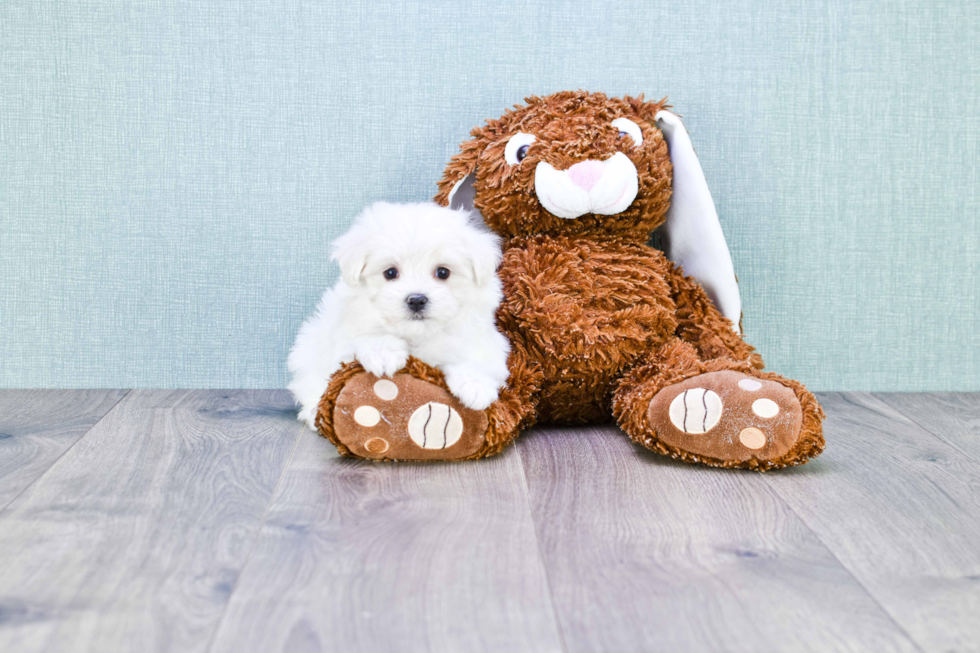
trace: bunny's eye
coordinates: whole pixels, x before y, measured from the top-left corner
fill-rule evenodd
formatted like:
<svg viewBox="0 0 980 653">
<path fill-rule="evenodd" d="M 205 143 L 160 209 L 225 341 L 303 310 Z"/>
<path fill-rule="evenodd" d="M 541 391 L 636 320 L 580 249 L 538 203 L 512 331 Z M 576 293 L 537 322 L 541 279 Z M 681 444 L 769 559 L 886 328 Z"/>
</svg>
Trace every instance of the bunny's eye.
<svg viewBox="0 0 980 653">
<path fill-rule="evenodd" d="M 398 278 L 399 274 L 397 268 L 393 267 L 386 269 L 383 273 L 383 275 L 386 280 L 393 280 Z"/>
<path fill-rule="evenodd" d="M 619 118 L 614 120 L 611 124 L 619 130 L 619 137 L 630 136 L 634 142 L 635 147 L 640 147 L 643 143 L 642 131 L 639 126 L 634 122 L 625 118 Z"/>
<path fill-rule="evenodd" d="M 513 165 L 518 165 L 527 155 L 529 147 L 536 139 L 534 135 L 518 132 L 509 139 L 505 148 L 505 159 L 508 164 Z"/>
</svg>

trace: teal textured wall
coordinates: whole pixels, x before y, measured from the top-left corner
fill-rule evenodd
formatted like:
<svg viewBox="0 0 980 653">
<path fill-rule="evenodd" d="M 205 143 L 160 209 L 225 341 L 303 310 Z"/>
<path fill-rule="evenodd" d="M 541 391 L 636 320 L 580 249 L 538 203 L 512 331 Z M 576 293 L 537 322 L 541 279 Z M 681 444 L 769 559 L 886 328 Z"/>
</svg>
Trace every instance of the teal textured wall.
<svg viewBox="0 0 980 653">
<path fill-rule="evenodd" d="M 774 368 L 817 389 L 927 390 L 980 388 L 980 189 L 980 2 L 769 2 L 761 0 L 658 2 L 394 2 L 72 2 L 5 0 L 0 5 L 0 386 L 279 387 L 286 382 L 284 359 L 298 324 L 337 272 L 325 258 L 328 244 L 367 202 L 431 198 L 443 166 L 470 128 L 530 94 L 577 88 L 669 98 L 692 132 L 728 237 L 744 297 L 746 334 Z"/>
</svg>

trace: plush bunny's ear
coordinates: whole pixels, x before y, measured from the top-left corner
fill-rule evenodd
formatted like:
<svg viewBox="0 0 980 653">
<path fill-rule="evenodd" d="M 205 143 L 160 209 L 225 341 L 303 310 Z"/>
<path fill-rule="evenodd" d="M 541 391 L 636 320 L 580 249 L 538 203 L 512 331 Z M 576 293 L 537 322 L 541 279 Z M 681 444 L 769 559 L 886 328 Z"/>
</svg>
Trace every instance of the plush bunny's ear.
<svg viewBox="0 0 980 653">
<path fill-rule="evenodd" d="M 664 251 L 670 260 L 682 267 L 685 274 L 697 280 L 722 314 L 733 323 L 736 333 L 740 332 L 741 300 L 730 254 L 705 177 L 689 136 L 679 117 L 669 111 L 658 111 L 656 121 L 668 144 L 673 170 L 672 197 L 665 224 L 658 229 Z"/>
<path fill-rule="evenodd" d="M 474 204 L 476 191 L 474 185 L 476 178 L 478 161 L 481 154 L 490 142 L 481 129 L 476 129 L 470 134 L 474 137 L 462 143 L 459 150 L 451 159 L 445 170 L 443 177 L 439 182 L 439 191 L 434 200 L 437 204 L 458 210 L 476 211 Z"/>
<path fill-rule="evenodd" d="M 448 208 L 456 210 L 463 210 L 476 211 L 474 204 L 475 198 L 475 192 L 474 183 L 476 174 L 475 170 L 459 180 L 452 188 L 448 196 Z"/>
</svg>

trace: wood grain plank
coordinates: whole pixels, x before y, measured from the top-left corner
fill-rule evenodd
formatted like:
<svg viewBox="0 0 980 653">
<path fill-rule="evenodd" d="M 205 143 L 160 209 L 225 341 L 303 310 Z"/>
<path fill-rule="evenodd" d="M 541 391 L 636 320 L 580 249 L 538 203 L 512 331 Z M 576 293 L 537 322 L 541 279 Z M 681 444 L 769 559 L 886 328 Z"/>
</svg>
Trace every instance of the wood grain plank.
<svg viewBox="0 0 980 653">
<path fill-rule="evenodd" d="M 45 474 L 6 508 L 0 524 L 0 651 L 199 651 L 205 648 L 231 592 L 301 428 L 295 420 L 290 397 L 285 391 L 133 391 Z"/>
<path fill-rule="evenodd" d="M 975 461 L 980 462 L 980 393 L 876 393 L 872 396 L 880 399 L 907 418 L 935 436 L 971 457 Z"/>
<path fill-rule="evenodd" d="M 126 390 L 0 390 L 0 510 L 32 483 L 44 472 L 115 405 L 126 395 Z"/>
<path fill-rule="evenodd" d="M 517 445 L 523 458 L 537 532 L 568 651 L 915 651 L 913 643 L 756 473 L 712 469 L 673 462 L 632 444 L 618 428 L 611 426 L 591 429 L 544 428 L 521 438 Z"/>
<path fill-rule="evenodd" d="M 519 459 L 513 450 L 491 459 L 455 464 L 383 464 L 340 458 L 329 442 L 307 430 L 279 488 L 254 553 L 237 586 L 212 651 L 353 651 L 542 652 L 562 650 L 542 567 L 539 558 Z"/>
<path fill-rule="evenodd" d="M 860 393 L 823 394 L 819 397 L 828 415 L 825 428 L 828 444 L 826 452 L 811 464 L 784 473 L 767 475 L 764 479 L 797 513 L 837 557 L 924 650 L 980 651 L 980 466 L 871 395 Z"/>
</svg>

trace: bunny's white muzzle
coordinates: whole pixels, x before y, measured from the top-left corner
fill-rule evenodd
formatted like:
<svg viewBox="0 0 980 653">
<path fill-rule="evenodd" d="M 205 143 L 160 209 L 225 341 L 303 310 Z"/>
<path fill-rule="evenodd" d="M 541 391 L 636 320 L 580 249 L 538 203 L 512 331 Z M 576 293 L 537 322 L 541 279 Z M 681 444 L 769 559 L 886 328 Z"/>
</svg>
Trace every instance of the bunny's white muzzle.
<svg viewBox="0 0 980 653">
<path fill-rule="evenodd" d="M 535 171 L 535 193 L 546 210 L 559 218 L 574 219 L 584 214 L 613 215 L 624 211 L 634 200 L 638 191 L 638 173 L 632 161 L 624 154 L 620 152 L 603 161 L 589 160 L 578 163 L 565 170 L 558 170 L 544 161 L 539 162 Z"/>
</svg>

